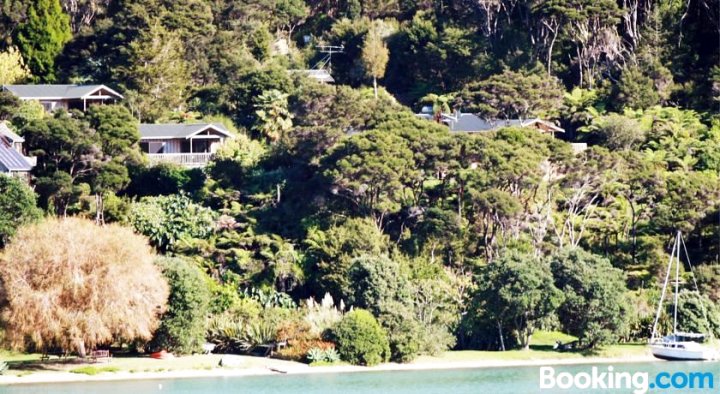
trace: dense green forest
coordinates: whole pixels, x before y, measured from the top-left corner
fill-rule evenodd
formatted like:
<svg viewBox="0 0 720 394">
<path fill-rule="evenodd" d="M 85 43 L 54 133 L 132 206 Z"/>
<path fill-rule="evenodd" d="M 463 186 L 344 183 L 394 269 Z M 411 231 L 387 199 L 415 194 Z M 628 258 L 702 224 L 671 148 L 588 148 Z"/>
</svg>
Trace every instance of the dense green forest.
<svg viewBox="0 0 720 394">
<path fill-rule="evenodd" d="M 207 339 L 228 351 L 245 351 L 257 344 L 290 339 L 291 346 L 281 354 L 289 358 L 334 359 L 333 342 L 344 360 L 369 365 L 388 359 L 402 361 L 452 348 L 493 350 L 527 346 L 535 329 L 559 330 L 575 336 L 587 347 L 648 338 L 674 234 L 683 231 L 701 293 L 695 292 L 688 265 L 682 296 L 683 329 L 720 334 L 720 129 L 720 4 L 717 0 L 539 0 L 417 1 L 413 0 L 333 1 L 269 0 L 1 0 L 0 5 L 0 83 L 103 83 L 125 95 L 117 105 L 91 107 L 87 112 L 45 114 L 40 105 L 0 93 L 0 120 L 7 120 L 24 139 L 28 153 L 39 158 L 29 188 L 17 180 L 0 179 L 0 244 L 12 245 L 18 226 L 45 216 L 76 216 L 134 228 L 164 257 L 158 264 L 170 283 L 170 310 L 149 345 L 187 353 Z M 220 122 L 236 135 L 205 169 L 188 169 L 161 164 L 151 167 L 139 149 L 138 122 Z M 414 116 L 424 104 L 446 112 L 458 110 L 496 119 L 543 117 L 567 130 L 555 138 L 530 129 L 508 128 L 486 133 L 450 133 L 445 125 Z M 295 70 L 312 69 L 319 63 L 327 65 L 336 83 L 322 84 Z M 322 45 L 343 46 L 327 64 Z M 589 149 L 575 153 L 568 142 L 587 142 Z M 347 346 L 361 330 L 367 343 Z"/>
</svg>

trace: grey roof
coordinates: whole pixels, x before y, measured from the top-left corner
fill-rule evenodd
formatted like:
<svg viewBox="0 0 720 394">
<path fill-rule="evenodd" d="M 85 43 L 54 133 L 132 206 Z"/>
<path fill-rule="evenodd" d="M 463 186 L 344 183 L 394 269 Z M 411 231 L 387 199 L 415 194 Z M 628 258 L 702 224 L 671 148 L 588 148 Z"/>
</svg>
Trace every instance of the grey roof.
<svg viewBox="0 0 720 394">
<path fill-rule="evenodd" d="M 4 143 L 0 141 L 0 172 L 19 171 L 29 171 L 33 168 L 28 161 L 20 153 L 8 146 Z"/>
<path fill-rule="evenodd" d="M 25 141 L 24 138 L 18 135 L 12 131 L 9 127 L 6 122 L 0 122 L 0 137 L 5 137 L 14 143 L 21 143 Z"/>
<path fill-rule="evenodd" d="M 72 84 L 66 85 L 41 85 L 2 85 L 3 89 L 7 90 L 22 99 L 81 99 L 89 95 L 102 88 L 106 90 L 118 98 L 124 98 L 120 94 L 104 85 L 76 85 Z"/>
<path fill-rule="evenodd" d="M 448 125 L 453 132 L 481 132 L 490 131 L 505 127 L 526 127 L 540 123 L 556 132 L 565 132 L 563 129 L 549 122 L 539 119 L 509 119 L 505 120 L 499 119 L 486 120 L 472 113 L 460 113 L 456 114 L 443 114 L 442 121 Z M 425 114 L 417 114 L 421 117 L 432 119 L 432 117 Z"/>
<path fill-rule="evenodd" d="M 211 129 L 228 137 L 233 137 L 222 125 L 206 123 L 201 123 L 199 124 L 140 124 L 139 128 L 141 139 L 171 139 L 188 138 L 207 129 Z"/>
<path fill-rule="evenodd" d="M 328 70 L 322 69 L 308 69 L 304 70 L 291 70 L 291 72 L 305 73 L 309 77 L 314 79 L 320 82 L 329 83 L 334 83 L 335 81 L 331 75 Z"/>
</svg>

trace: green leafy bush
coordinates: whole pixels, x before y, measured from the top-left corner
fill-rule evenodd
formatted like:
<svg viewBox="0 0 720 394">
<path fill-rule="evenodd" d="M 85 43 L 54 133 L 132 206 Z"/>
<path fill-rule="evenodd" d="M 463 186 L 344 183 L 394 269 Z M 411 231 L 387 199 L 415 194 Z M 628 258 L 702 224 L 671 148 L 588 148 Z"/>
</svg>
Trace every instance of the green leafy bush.
<svg viewBox="0 0 720 394">
<path fill-rule="evenodd" d="M 307 360 L 311 363 L 329 363 L 331 364 L 340 361 L 340 356 L 335 348 L 329 348 L 325 349 L 314 347 L 308 351 L 306 356 Z"/>
<path fill-rule="evenodd" d="M 168 302 L 168 309 L 162 317 L 161 324 L 151 342 L 151 348 L 162 349 L 174 352 L 187 354 L 200 351 L 205 339 L 205 331 L 206 319 L 209 311 L 210 293 L 206 285 L 202 272 L 189 261 L 179 258 L 169 258 L 165 257 L 157 260 L 156 264 L 160 267 L 170 286 L 170 296 Z"/>
<path fill-rule="evenodd" d="M 330 335 L 331 339 L 336 343 L 339 355 L 342 359 L 352 364 L 372 366 L 387 361 L 390 355 L 390 350 L 387 335 L 380 325 L 370 312 L 361 309 L 357 309 L 346 314 L 340 322 L 335 326 Z"/>
<path fill-rule="evenodd" d="M 131 196 L 143 197 L 147 196 L 168 195 L 176 194 L 184 192 L 191 194 L 196 193 L 202 186 L 204 182 L 204 175 L 196 169 L 187 169 L 171 163 L 160 163 L 156 165 L 148 167 L 134 168 L 131 177 L 131 182 L 127 189 L 127 194 Z"/>
<path fill-rule="evenodd" d="M 287 293 L 275 291 L 274 289 L 270 289 L 264 290 L 260 288 L 252 288 L 248 289 L 245 289 L 242 294 L 246 297 L 256 301 L 265 309 L 272 308 L 295 309 L 297 306 L 291 297 Z"/>
<path fill-rule="evenodd" d="M 315 362 L 324 361 L 325 357 L 325 353 L 323 349 L 317 348 L 313 348 L 308 351 L 307 356 L 306 356 L 309 362 Z"/>
<path fill-rule="evenodd" d="M 263 320 L 246 322 L 239 318 L 225 314 L 215 317 L 208 323 L 207 336 L 209 342 L 216 344 L 216 348 L 219 352 L 232 353 L 246 353 L 250 352 L 259 345 L 267 344 L 275 341 L 277 337 L 277 329 L 271 322 Z"/>
<path fill-rule="evenodd" d="M 326 362 L 328 362 L 332 363 L 340 361 L 340 356 L 336 349 L 334 348 L 330 348 L 325 350 L 323 355 Z"/>
<path fill-rule="evenodd" d="M 556 287 L 564 293 L 564 301 L 558 308 L 557 313 L 564 332 L 577 337 L 588 348 L 616 342 L 619 337 L 627 331 L 631 305 L 627 302 L 624 272 L 614 267 L 607 258 L 576 248 L 569 248 L 558 251 L 551 258 L 551 267 Z"/>
<path fill-rule="evenodd" d="M 170 249 L 182 239 L 207 237 L 213 231 L 215 216 L 214 211 L 194 203 L 187 197 L 183 195 L 173 195 L 169 196 L 146 197 L 131 206 L 130 221 L 136 231 L 148 237 L 153 245 L 164 252 Z"/>
<path fill-rule="evenodd" d="M 20 179 L 2 175 L 0 177 L 0 248 L 14 235 L 17 228 L 26 223 L 31 222 L 41 217 L 42 213 L 36 206 L 36 196 L 32 189 Z"/>
</svg>

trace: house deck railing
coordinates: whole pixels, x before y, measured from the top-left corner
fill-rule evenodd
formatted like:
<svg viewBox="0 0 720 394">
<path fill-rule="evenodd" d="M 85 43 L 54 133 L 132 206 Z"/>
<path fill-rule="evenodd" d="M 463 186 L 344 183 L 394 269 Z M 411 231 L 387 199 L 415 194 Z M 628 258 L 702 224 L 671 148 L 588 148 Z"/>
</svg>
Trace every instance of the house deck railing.
<svg viewBox="0 0 720 394">
<path fill-rule="evenodd" d="M 206 165 L 213 157 L 214 153 L 165 153 L 161 154 L 148 154 L 148 158 L 153 165 L 161 162 L 172 163 L 190 167 L 198 167 Z"/>
</svg>

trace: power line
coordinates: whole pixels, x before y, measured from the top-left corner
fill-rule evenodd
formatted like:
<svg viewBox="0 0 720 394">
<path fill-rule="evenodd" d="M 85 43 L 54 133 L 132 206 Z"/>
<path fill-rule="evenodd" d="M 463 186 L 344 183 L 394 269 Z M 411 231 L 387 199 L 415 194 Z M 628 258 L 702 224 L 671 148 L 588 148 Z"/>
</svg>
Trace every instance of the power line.
<svg viewBox="0 0 720 394">
<path fill-rule="evenodd" d="M 343 53 L 344 49 L 344 45 L 337 46 L 331 45 L 319 45 L 317 47 L 320 53 L 326 54 L 313 68 L 318 69 L 332 68 L 332 54 Z"/>
</svg>

